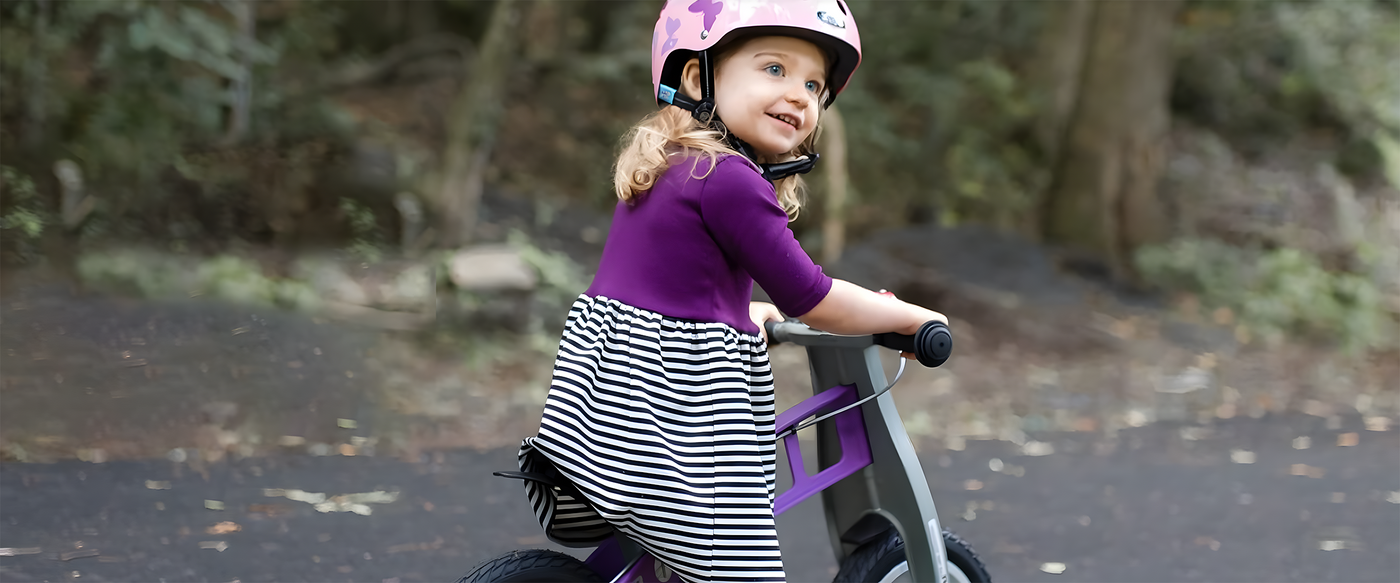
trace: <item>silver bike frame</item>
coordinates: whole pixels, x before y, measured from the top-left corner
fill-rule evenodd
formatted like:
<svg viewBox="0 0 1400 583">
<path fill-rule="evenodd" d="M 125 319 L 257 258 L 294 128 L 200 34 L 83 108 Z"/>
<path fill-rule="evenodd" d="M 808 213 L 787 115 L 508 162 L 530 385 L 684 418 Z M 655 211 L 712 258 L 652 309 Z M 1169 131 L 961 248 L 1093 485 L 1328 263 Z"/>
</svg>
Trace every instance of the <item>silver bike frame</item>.
<svg viewBox="0 0 1400 583">
<path fill-rule="evenodd" d="M 904 541 L 909 573 L 914 582 L 948 583 L 947 558 L 936 510 L 923 470 L 897 411 L 891 393 L 886 392 L 860 406 L 873 462 L 854 474 L 823 490 L 821 496 L 832 547 L 839 562 L 843 562 L 872 533 L 880 532 L 879 518 L 895 527 Z M 859 399 L 864 399 L 888 387 L 880 358 L 882 347 L 875 345 L 873 336 L 841 336 L 818 331 L 799 323 L 783 323 L 775 327 L 775 339 L 805 347 L 809 359 L 814 395 L 837 385 L 854 385 Z M 817 423 L 817 457 L 819 469 L 824 469 L 838 462 L 842 455 L 839 436 L 832 421 Z"/>
</svg>

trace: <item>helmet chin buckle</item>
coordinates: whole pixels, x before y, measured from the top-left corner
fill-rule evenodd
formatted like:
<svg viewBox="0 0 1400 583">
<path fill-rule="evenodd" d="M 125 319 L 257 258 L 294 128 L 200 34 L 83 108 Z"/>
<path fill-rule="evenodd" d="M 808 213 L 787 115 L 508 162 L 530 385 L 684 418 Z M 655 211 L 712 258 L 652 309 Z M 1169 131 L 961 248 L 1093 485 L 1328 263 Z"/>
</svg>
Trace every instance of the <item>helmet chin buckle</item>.
<svg viewBox="0 0 1400 583">
<path fill-rule="evenodd" d="M 715 121 L 715 105 L 712 99 L 708 98 L 702 100 L 694 106 L 692 113 L 693 117 L 702 124 L 707 126 L 713 121 Z"/>
<path fill-rule="evenodd" d="M 805 174 L 811 171 L 821 156 L 814 152 L 808 156 L 804 156 L 795 160 L 779 163 L 758 165 L 762 170 L 763 177 L 771 182 L 797 174 Z"/>
</svg>

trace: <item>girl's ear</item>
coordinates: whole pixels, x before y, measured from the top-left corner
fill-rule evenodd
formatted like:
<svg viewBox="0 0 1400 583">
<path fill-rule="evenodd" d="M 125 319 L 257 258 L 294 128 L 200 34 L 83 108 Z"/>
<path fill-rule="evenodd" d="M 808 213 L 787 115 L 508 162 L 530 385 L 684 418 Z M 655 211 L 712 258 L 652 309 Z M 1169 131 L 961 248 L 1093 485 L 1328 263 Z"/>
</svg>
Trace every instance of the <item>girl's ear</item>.
<svg viewBox="0 0 1400 583">
<path fill-rule="evenodd" d="M 698 101 L 701 93 L 700 84 L 700 66 L 698 58 L 692 58 L 684 66 L 681 76 L 681 87 L 677 88 L 690 99 Z"/>
</svg>

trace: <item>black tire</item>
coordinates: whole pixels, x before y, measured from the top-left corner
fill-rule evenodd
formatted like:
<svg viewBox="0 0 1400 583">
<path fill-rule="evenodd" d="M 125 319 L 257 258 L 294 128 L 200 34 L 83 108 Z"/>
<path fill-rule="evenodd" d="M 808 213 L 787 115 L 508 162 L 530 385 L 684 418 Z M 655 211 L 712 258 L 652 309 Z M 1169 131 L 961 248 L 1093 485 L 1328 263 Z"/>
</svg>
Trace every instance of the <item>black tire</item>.
<svg viewBox="0 0 1400 583">
<path fill-rule="evenodd" d="M 834 583 L 859 583 L 891 581 L 901 572 L 907 572 L 904 542 L 895 529 L 891 528 L 876 538 L 862 545 L 843 562 L 840 570 L 834 579 Z M 990 583 L 991 579 L 984 564 L 968 544 L 955 534 L 943 529 L 942 536 L 949 562 L 955 569 L 949 568 L 949 583 Z"/>
<path fill-rule="evenodd" d="M 565 554 L 548 550 L 535 549 L 531 550 L 514 551 L 491 560 L 477 567 L 464 577 L 457 583 L 603 583 L 604 579 L 580 560 Z"/>
</svg>

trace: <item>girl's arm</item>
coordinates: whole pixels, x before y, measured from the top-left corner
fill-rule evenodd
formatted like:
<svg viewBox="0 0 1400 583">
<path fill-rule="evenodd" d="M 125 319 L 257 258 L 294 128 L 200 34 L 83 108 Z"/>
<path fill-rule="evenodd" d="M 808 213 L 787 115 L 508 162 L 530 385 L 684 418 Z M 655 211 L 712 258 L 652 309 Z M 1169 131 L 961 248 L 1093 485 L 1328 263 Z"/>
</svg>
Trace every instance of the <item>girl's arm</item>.
<svg viewBox="0 0 1400 583">
<path fill-rule="evenodd" d="M 947 318 L 943 314 L 887 296 L 882 295 L 846 281 L 833 278 L 831 290 L 811 311 L 798 317 L 801 321 L 814 328 L 833 333 L 855 335 L 894 332 L 913 336 L 926 321 L 935 320 L 947 324 Z"/>
</svg>

